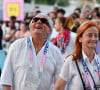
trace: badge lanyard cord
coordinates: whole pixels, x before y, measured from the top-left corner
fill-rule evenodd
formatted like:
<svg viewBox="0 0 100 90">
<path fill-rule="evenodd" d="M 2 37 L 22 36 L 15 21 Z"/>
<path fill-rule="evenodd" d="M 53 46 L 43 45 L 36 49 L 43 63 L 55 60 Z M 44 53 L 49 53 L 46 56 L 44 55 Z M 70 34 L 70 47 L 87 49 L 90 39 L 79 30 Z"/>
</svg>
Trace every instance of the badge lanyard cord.
<svg viewBox="0 0 100 90">
<path fill-rule="evenodd" d="M 83 58 L 82 59 L 82 63 L 84 70 L 86 74 L 86 76 L 90 85 L 91 89 L 95 88 L 97 90 L 96 85 L 96 84 L 92 75 L 85 62 Z M 93 80 L 94 86 L 93 85 L 91 79 L 92 77 L 92 80 Z M 90 75 L 89 77 L 89 73 Z M 91 76 L 91 77 L 90 79 L 90 76 Z"/>
<path fill-rule="evenodd" d="M 89 69 L 87 68 L 92 79 L 94 84 L 94 88 L 97 90 L 96 85 L 96 84 L 92 75 Z"/>
<path fill-rule="evenodd" d="M 44 72 L 43 71 L 43 68 L 46 56 L 49 45 L 49 41 L 47 39 L 45 46 L 42 58 L 40 68 L 40 73 Z M 30 57 L 30 61 L 32 64 L 33 60 L 33 54 L 31 42 L 30 37 L 27 37 L 27 41 L 30 51 L 29 50 Z"/>
<path fill-rule="evenodd" d="M 100 63 L 99 56 L 96 57 L 96 62 L 98 67 L 98 71 L 99 81 L 100 79 Z"/>
</svg>

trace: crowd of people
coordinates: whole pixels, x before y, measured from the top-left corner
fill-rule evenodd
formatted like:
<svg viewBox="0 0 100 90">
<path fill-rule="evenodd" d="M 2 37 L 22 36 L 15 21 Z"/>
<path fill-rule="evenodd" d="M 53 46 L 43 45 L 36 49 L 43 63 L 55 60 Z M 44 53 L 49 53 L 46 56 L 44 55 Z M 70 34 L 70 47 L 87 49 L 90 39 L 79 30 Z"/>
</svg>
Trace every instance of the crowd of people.
<svg viewBox="0 0 100 90">
<path fill-rule="evenodd" d="M 51 12 L 47 14 L 43 13 L 41 12 L 43 11 L 38 11 L 34 14 L 25 14 L 24 21 L 16 21 L 16 17 L 14 16 L 10 17 L 10 21 L 3 21 L 5 22 L 0 25 L 0 50 L 4 50 L 6 55 L 5 63 L 2 71 L 0 66 L 1 79 L 0 83 L 2 86 L 3 90 L 100 90 L 100 6 L 96 7 L 94 7 L 93 2 L 93 0 L 91 0 L 91 10 L 88 10 L 86 6 L 87 6 L 87 0 L 85 0 L 82 8 L 76 8 L 71 15 L 67 16 L 63 15 L 65 14 L 65 10 L 61 8 L 57 8 L 57 7 Z"/>
</svg>

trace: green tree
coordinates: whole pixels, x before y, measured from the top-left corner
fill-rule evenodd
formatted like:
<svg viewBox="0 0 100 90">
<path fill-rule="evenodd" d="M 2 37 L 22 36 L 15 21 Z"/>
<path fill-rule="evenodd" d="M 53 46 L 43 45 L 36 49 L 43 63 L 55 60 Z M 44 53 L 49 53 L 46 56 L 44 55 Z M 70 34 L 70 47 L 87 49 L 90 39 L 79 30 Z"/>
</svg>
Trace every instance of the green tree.
<svg viewBox="0 0 100 90">
<path fill-rule="evenodd" d="M 60 6 L 65 6 L 69 5 L 69 0 L 56 0 L 56 3 Z"/>
<path fill-rule="evenodd" d="M 54 0 L 48 0 L 48 4 L 50 5 L 54 5 L 56 1 Z"/>
<path fill-rule="evenodd" d="M 97 0 L 98 3 L 100 3 L 100 0 Z"/>
<path fill-rule="evenodd" d="M 43 4 L 50 5 L 54 5 L 55 3 L 59 5 L 60 6 L 67 6 L 69 4 L 69 0 L 35 0 L 35 3 L 38 4 Z"/>
<path fill-rule="evenodd" d="M 46 4 L 47 5 L 48 4 L 48 0 L 35 0 L 35 3 L 38 4 Z"/>
</svg>

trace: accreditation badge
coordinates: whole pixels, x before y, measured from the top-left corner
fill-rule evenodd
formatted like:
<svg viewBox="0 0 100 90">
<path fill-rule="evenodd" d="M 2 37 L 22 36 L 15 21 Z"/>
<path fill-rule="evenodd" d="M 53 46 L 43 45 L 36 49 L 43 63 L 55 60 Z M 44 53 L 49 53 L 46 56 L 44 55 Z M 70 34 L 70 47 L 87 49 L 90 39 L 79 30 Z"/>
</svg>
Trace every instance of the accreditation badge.
<svg viewBox="0 0 100 90">
<path fill-rule="evenodd" d="M 30 68 L 27 70 L 25 82 L 24 89 L 22 90 L 37 90 L 38 87 L 40 83 L 40 79 L 39 78 L 37 74 L 36 76 L 36 74 L 32 72 L 32 67 L 28 67 Z"/>
</svg>

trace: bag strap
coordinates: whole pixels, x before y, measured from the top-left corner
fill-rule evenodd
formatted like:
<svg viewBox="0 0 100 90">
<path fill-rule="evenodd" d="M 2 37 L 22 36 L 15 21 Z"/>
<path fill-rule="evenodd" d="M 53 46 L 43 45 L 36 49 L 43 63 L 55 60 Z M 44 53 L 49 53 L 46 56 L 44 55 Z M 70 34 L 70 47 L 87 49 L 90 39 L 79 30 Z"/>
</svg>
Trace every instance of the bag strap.
<svg viewBox="0 0 100 90">
<path fill-rule="evenodd" d="M 78 63 L 76 62 L 78 61 L 75 61 L 77 69 L 79 73 L 83 86 L 84 90 L 86 90 L 85 84 L 82 77 L 79 67 Z"/>
</svg>

